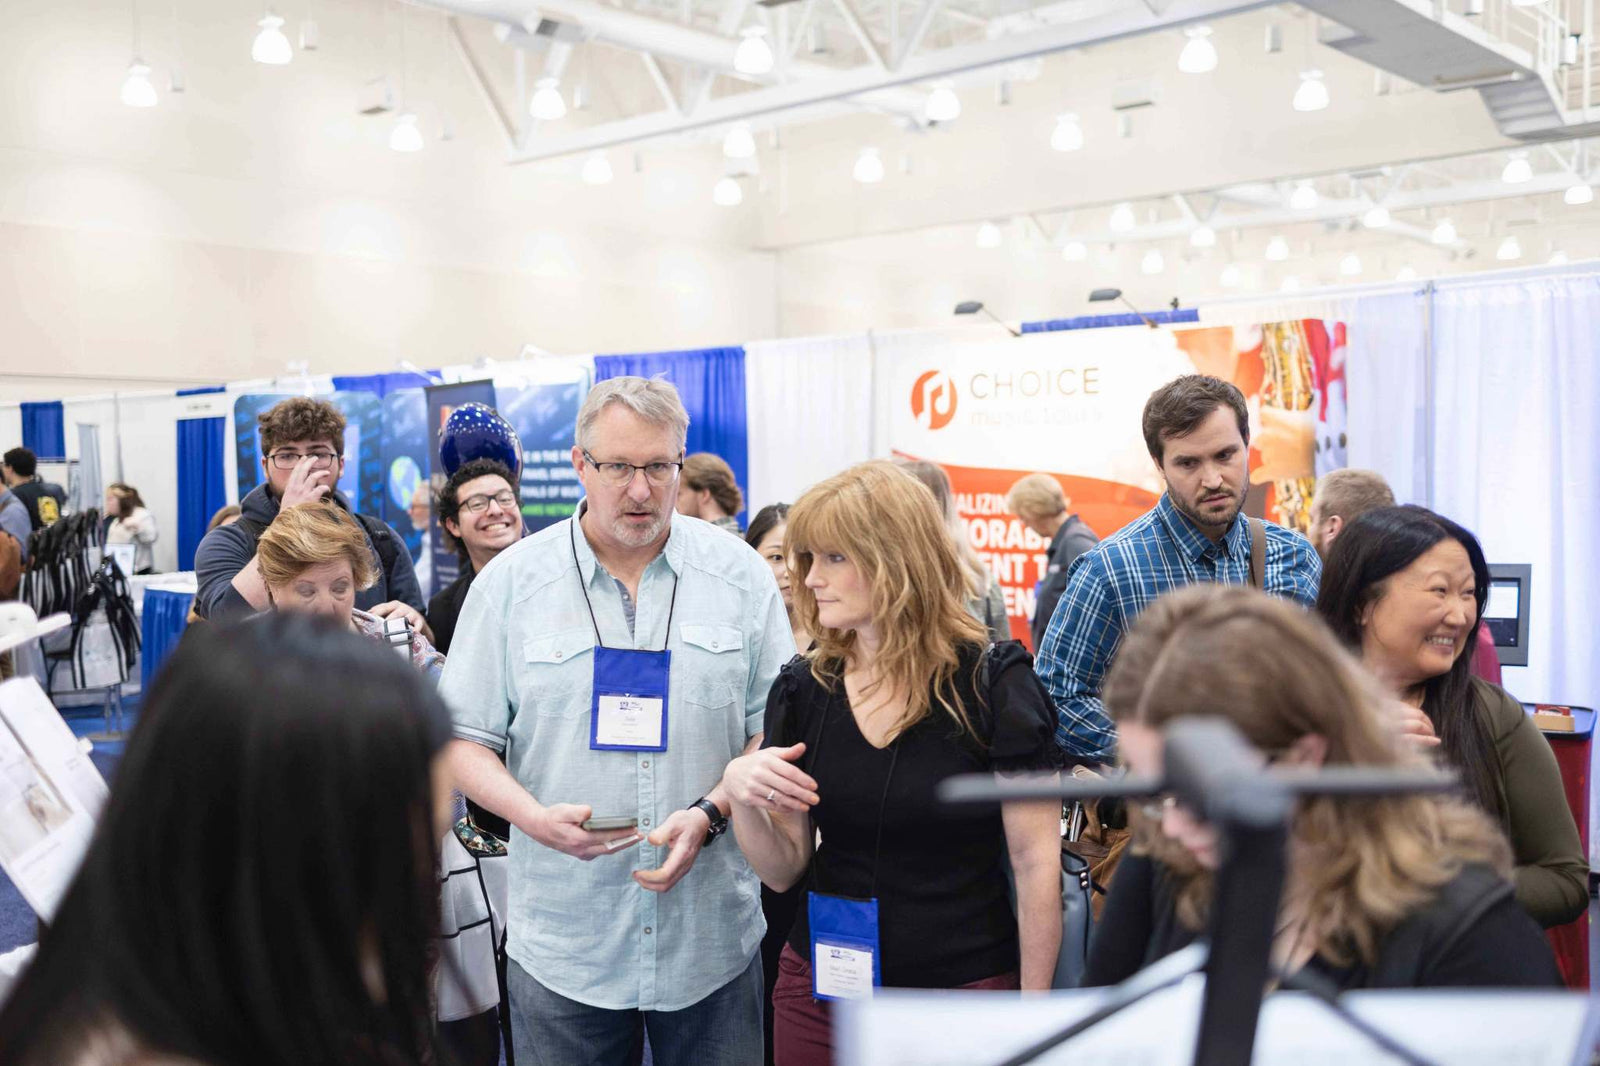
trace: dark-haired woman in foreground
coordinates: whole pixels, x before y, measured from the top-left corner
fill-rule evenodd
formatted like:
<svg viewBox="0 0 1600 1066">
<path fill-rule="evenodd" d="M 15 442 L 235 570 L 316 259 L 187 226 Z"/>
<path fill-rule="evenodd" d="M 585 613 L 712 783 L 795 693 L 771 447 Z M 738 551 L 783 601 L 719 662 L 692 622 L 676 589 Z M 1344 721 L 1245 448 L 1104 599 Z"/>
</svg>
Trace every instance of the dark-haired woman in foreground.
<svg viewBox="0 0 1600 1066">
<path fill-rule="evenodd" d="M 1302 796 L 1290 824 L 1284 892 L 1275 922 L 1272 961 L 1279 974 L 1309 972 L 1342 989 L 1453 986 L 1557 986 L 1560 980 L 1549 947 L 1513 897 L 1507 843 L 1482 811 L 1462 800 L 1442 794 L 1371 797 Z M 1204 585 L 1167 594 L 1140 615 L 1119 652 L 1104 689 L 1107 708 L 1118 728 L 1120 754 L 1132 772 L 1159 776 L 1163 769 L 1163 729 L 1177 717 L 1212 716 L 1228 719 L 1261 755 L 1262 763 L 1309 769 L 1325 766 L 1416 767 L 1423 758 L 1387 721 L 1378 688 L 1314 616 L 1255 590 Z M 1222 842 L 1216 829 L 1168 796 L 1135 807 L 1135 844 L 1119 869 L 1092 944 L 1086 984 L 1112 984 L 1193 941 L 1207 926 Z"/>
<path fill-rule="evenodd" d="M 129 1066 L 171 1061 L 204 1064 L 413 1064 L 435 1060 L 426 946 L 437 927 L 436 843 L 444 831 L 449 791 L 437 759 L 449 733 L 449 716 L 430 683 L 390 651 L 343 626 L 283 613 L 234 626 L 207 625 L 180 646 L 151 689 L 87 856 L 30 966 L 0 1013 L 0 1061 L 12 1066 Z"/>
<path fill-rule="evenodd" d="M 1469 797 L 1503 828 L 1513 848 L 1517 899 L 1544 926 L 1560 925 L 1580 917 L 1587 905 L 1587 863 L 1562 788 L 1559 770 L 1548 744 L 1517 701 L 1498 686 L 1471 675 L 1475 628 L 1486 601 L 1490 578 L 1477 538 L 1458 524 L 1419 506 L 1369 510 L 1343 529 L 1326 561 L 1316 608 L 1337 636 L 1412 714 L 1421 713 L 1439 740 L 1438 752 L 1461 777 Z"/>
</svg>

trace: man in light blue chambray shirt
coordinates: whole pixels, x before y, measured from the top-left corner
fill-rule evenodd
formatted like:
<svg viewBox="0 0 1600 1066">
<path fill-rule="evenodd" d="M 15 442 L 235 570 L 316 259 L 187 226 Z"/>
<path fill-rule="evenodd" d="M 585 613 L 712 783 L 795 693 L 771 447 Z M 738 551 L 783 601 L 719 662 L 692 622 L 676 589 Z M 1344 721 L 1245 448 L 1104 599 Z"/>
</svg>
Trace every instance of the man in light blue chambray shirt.
<svg viewBox="0 0 1600 1066">
<path fill-rule="evenodd" d="M 509 547 L 482 569 L 466 599 L 440 686 L 456 722 L 448 763 L 458 789 L 512 824 L 507 991 L 518 1066 L 618 1066 L 631 1060 L 643 1025 L 660 1066 L 744 1066 L 762 1058 L 759 884 L 733 840 L 718 842 L 729 806 L 719 783 L 727 762 L 758 746 L 768 691 L 780 668 L 795 653 L 791 631 L 771 569 L 749 546 L 707 523 L 673 513 L 688 421 L 675 389 L 663 381 L 619 377 L 596 384 L 579 412 L 573 461 L 587 493 L 578 515 Z M 623 719 L 613 694 L 624 690 L 659 710 Z M 584 820 L 635 817 L 638 828 L 585 830 Z M 627 733 L 622 750 L 595 747 L 614 734 Z M 611 674 L 617 661 L 635 664 L 644 674 Z M 652 705 L 648 694 L 664 680 L 667 699 Z M 669 669 L 655 654 L 670 651 Z"/>
</svg>

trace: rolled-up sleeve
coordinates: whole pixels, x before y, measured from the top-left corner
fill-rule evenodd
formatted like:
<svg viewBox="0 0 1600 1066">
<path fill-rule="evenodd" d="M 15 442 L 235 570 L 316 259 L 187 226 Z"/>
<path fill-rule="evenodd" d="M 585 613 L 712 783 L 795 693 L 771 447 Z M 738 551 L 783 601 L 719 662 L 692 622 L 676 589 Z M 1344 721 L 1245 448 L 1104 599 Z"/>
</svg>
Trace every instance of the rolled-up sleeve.
<svg viewBox="0 0 1600 1066">
<path fill-rule="evenodd" d="M 440 681 L 440 691 L 450 709 L 454 735 L 504 753 L 515 709 L 515 691 L 508 640 L 509 585 L 505 568 L 496 572 L 487 570 L 476 579 L 466 597 Z"/>
</svg>

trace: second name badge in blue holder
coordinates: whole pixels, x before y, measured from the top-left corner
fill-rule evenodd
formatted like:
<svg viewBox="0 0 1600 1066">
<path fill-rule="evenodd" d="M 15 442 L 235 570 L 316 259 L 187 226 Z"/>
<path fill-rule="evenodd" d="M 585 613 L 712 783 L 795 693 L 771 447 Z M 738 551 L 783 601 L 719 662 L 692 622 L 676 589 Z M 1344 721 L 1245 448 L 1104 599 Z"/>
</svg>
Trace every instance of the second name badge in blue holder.
<svg viewBox="0 0 1600 1066">
<path fill-rule="evenodd" d="M 877 899 L 859 900 L 814 892 L 809 893 L 808 908 L 814 998 L 825 1000 L 869 998 L 881 983 Z"/>
<path fill-rule="evenodd" d="M 671 654 L 670 650 L 646 651 L 598 646 L 594 650 L 590 748 L 596 750 L 667 751 L 669 686 Z"/>
</svg>

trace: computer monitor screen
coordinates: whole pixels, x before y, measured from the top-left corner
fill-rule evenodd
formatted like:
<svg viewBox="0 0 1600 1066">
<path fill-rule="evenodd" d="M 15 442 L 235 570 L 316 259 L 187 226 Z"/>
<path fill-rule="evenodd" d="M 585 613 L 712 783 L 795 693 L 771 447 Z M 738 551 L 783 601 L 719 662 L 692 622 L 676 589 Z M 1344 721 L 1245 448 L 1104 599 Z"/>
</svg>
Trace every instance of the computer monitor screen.
<svg viewBox="0 0 1600 1066">
<path fill-rule="evenodd" d="M 1483 611 L 1483 621 L 1493 639 L 1501 665 L 1526 665 L 1528 649 L 1529 589 L 1531 578 L 1531 567 L 1525 564 L 1490 564 L 1491 579 L 1486 604 Z"/>
</svg>

